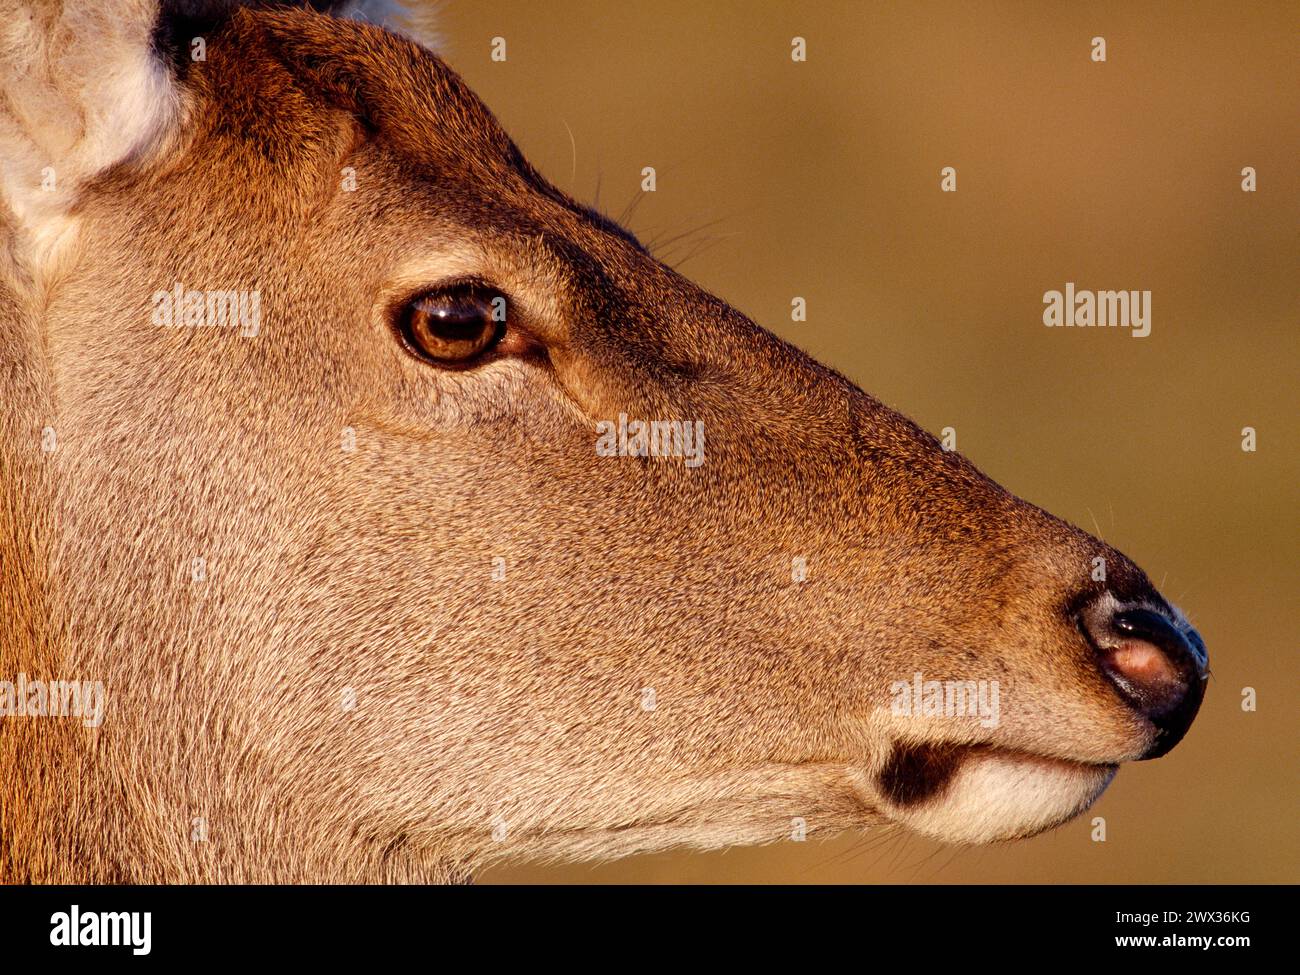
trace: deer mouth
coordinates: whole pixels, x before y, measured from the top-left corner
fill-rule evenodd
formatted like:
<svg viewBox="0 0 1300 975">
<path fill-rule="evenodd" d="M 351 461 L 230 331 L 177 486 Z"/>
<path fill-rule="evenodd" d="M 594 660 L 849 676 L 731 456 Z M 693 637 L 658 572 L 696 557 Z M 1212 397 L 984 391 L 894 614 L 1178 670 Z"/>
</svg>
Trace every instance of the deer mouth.
<svg viewBox="0 0 1300 975">
<path fill-rule="evenodd" d="M 1115 774 L 1119 766 L 1072 760 L 986 745 L 897 745 L 876 778 L 888 818 L 917 831 L 951 843 L 978 843 L 1031 836 L 1065 822 L 1082 812 L 1100 796 Z"/>
</svg>

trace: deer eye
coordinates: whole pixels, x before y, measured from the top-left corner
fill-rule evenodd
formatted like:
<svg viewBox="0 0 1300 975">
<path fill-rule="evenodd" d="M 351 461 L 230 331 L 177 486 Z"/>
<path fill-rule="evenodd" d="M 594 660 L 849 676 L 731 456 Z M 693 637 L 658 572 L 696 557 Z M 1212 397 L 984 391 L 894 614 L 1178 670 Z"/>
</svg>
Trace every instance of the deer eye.
<svg viewBox="0 0 1300 975">
<path fill-rule="evenodd" d="M 396 329 L 409 352 L 433 364 L 466 365 L 493 347 L 505 333 L 507 302 L 503 295 L 483 285 L 473 283 L 445 287 L 418 295 L 403 304 L 398 313 Z"/>
</svg>

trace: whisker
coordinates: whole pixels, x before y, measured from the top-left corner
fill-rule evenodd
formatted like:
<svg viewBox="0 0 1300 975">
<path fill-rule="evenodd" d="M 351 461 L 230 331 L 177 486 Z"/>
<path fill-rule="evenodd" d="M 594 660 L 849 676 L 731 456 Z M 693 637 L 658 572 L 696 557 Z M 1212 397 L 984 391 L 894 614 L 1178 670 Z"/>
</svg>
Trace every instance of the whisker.
<svg viewBox="0 0 1300 975">
<path fill-rule="evenodd" d="M 656 239 L 646 245 L 652 250 L 659 250 L 698 233 L 725 221 L 726 217 L 720 217 L 664 239 Z"/>
<path fill-rule="evenodd" d="M 571 154 L 572 160 L 570 186 L 574 185 L 576 181 L 576 140 L 573 132 L 567 121 L 562 119 L 562 121 L 568 133 L 571 145 Z"/>
</svg>

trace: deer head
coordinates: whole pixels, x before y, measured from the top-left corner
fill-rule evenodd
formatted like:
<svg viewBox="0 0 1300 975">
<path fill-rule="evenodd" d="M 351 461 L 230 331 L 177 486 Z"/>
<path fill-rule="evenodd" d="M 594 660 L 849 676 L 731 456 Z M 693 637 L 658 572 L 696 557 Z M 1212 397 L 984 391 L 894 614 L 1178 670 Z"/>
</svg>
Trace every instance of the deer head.
<svg viewBox="0 0 1300 975">
<path fill-rule="evenodd" d="M 1202 699 L 1207 657 L 1198 635 L 1121 553 L 1003 490 L 925 432 L 657 261 L 630 233 L 547 183 L 456 75 L 427 49 L 375 27 L 311 12 L 197 4 L 201 17 L 139 3 L 38 5 L 4 14 L 2 326 L 4 401 L 0 557 L 4 679 L 102 681 L 103 722 L 0 719 L 0 876 L 12 880 L 456 880 L 496 856 L 609 857 L 673 846 L 709 847 L 783 839 L 796 818 L 818 833 L 892 822 L 956 843 L 1026 836 L 1064 822 L 1091 804 L 1124 762 L 1162 755 L 1184 735 Z"/>
</svg>

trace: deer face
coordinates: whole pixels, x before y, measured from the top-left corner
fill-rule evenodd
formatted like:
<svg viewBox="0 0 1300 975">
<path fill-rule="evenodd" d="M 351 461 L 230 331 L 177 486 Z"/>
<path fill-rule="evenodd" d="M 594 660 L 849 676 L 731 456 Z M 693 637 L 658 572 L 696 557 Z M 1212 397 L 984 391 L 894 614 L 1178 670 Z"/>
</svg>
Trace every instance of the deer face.
<svg viewBox="0 0 1300 975">
<path fill-rule="evenodd" d="M 73 669 L 104 677 L 112 705 L 99 744 L 105 780 L 137 775 L 156 791 L 116 812 L 168 876 L 309 878 L 446 876 L 497 855 L 609 856 L 679 844 L 706 846 L 784 838 L 796 817 L 825 832 L 890 820 L 947 840 L 983 841 L 1031 834 L 1069 819 L 1101 794 L 1120 763 L 1164 753 L 1184 734 L 1200 702 L 1207 658 L 1198 636 L 1125 556 L 1004 491 L 914 425 L 658 262 L 630 234 L 552 188 L 528 165 L 475 96 L 432 54 L 377 30 L 304 13 L 237 14 L 210 28 L 206 61 L 173 68 L 179 109 L 156 143 L 91 183 L 78 201 L 76 237 L 43 314 L 58 403 L 50 577 L 62 597 Z M 257 314 L 237 327 L 197 327 L 214 291 L 256 294 Z M 214 839 L 200 848 L 166 841 L 168 816 L 209 821 Z"/>
</svg>

